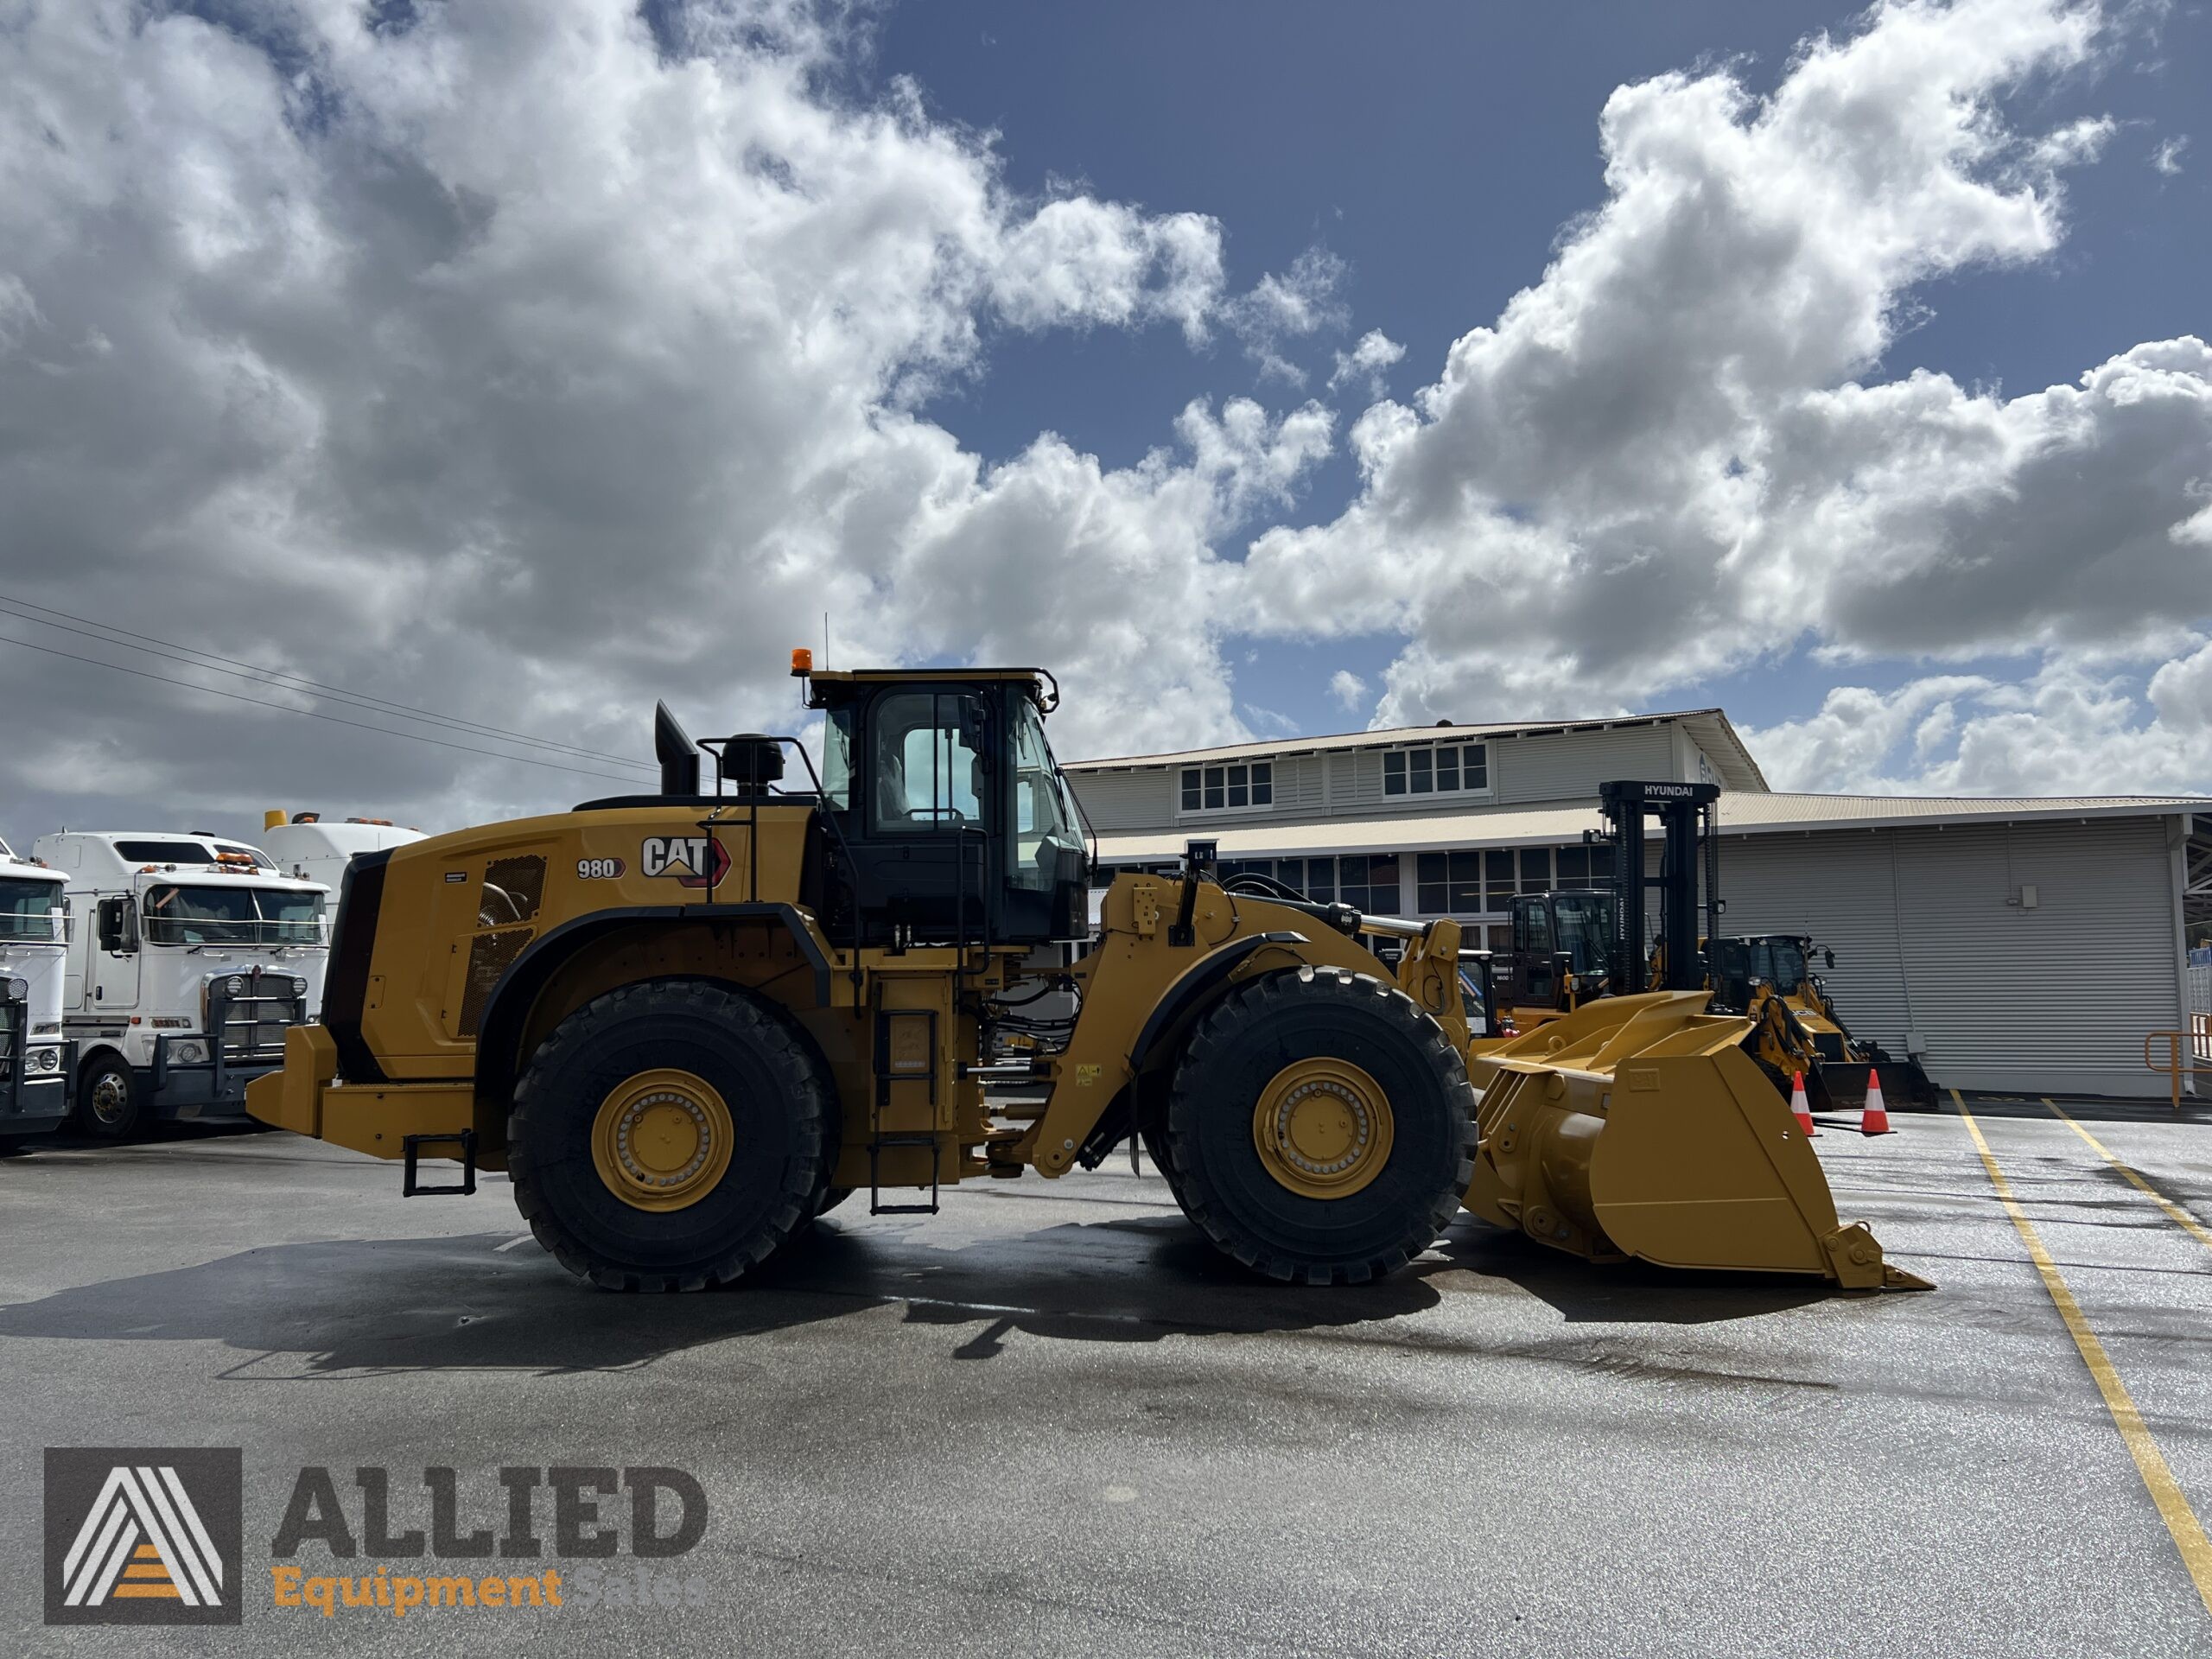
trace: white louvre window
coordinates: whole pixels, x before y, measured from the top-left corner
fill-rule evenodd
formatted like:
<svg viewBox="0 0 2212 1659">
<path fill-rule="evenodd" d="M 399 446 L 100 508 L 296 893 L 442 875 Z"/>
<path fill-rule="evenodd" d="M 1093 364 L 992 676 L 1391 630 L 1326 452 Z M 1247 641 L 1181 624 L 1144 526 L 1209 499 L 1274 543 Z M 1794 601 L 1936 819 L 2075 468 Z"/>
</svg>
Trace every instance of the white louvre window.
<svg viewBox="0 0 2212 1659">
<path fill-rule="evenodd" d="M 1386 751 L 1382 756 L 1383 793 L 1387 796 L 1445 794 L 1487 791 L 1486 745 L 1478 743 L 1427 746 Z"/>
<path fill-rule="evenodd" d="M 1179 807 L 1183 813 L 1220 811 L 1273 805 L 1273 771 L 1269 760 L 1232 765 L 1180 769 L 1179 782 Z"/>
</svg>

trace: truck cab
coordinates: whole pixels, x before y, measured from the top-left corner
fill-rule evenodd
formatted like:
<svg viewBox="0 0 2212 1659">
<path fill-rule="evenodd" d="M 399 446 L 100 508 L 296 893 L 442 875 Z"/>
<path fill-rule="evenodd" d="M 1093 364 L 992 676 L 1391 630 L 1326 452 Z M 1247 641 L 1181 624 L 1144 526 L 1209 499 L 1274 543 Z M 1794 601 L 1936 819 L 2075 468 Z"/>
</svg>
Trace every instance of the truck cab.
<svg viewBox="0 0 2212 1659">
<path fill-rule="evenodd" d="M 260 847 L 284 875 L 321 884 L 334 894 L 339 892 L 345 870 L 354 857 L 364 853 L 384 851 L 427 838 L 423 830 L 396 825 L 388 820 L 362 817 L 329 818 L 316 811 L 286 812 L 274 809 L 267 812 Z"/>
<path fill-rule="evenodd" d="M 155 1120 L 244 1121 L 246 1082 L 282 1065 L 285 1029 L 305 1021 L 321 999 L 327 948 L 327 887 L 283 874 L 265 852 L 244 843 L 200 833 L 63 831 L 39 838 L 34 851 L 65 879 L 72 934 L 62 992 L 64 1029 L 77 1043 L 74 1120 L 80 1129 L 100 1138 L 122 1139 Z"/>
<path fill-rule="evenodd" d="M 62 1024 L 66 957 L 69 944 L 69 918 L 62 874 L 19 856 L 0 840 L 0 1143 L 59 1128 L 69 1111 L 70 1049 Z"/>
</svg>

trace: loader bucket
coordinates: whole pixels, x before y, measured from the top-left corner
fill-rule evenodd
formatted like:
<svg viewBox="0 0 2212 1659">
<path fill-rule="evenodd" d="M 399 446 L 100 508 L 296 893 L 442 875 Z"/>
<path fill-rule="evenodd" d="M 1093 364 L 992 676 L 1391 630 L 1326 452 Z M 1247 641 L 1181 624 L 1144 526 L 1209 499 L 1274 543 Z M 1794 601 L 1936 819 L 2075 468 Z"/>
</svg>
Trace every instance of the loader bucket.
<svg viewBox="0 0 2212 1659">
<path fill-rule="evenodd" d="M 1872 1065 L 1865 1062 L 1823 1061 L 1808 1072 L 1806 1078 L 1810 1108 L 1816 1113 L 1859 1113 L 1865 1109 Z"/>
<path fill-rule="evenodd" d="M 1692 990 L 1604 999 L 1474 1057 L 1469 1068 L 1482 1095 L 1478 1115 L 1480 1141 L 1465 1207 L 1479 1217 L 1596 1262 L 1634 1257 L 1667 1267 L 1814 1274 L 1853 1289 L 1929 1289 L 1929 1282 L 1885 1263 L 1878 1243 L 1863 1224 L 1841 1224 L 1820 1164 L 1764 1073 L 1739 1047 L 1749 1021 L 1706 1014 L 1708 993 Z"/>
</svg>

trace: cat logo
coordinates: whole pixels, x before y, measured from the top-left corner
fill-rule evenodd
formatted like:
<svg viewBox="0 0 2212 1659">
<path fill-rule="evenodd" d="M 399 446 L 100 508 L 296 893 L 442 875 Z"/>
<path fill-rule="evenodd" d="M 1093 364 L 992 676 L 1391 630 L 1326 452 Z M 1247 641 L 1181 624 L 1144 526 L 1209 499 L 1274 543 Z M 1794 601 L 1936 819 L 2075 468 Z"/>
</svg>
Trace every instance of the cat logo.
<svg viewBox="0 0 2212 1659">
<path fill-rule="evenodd" d="M 47 1624 L 238 1624 L 241 1616 L 237 1579 L 242 1525 L 242 1458 L 236 1449 L 48 1448 L 46 1454 Z"/>
<path fill-rule="evenodd" d="M 672 877 L 682 886 L 700 889 L 718 885 L 727 874 L 731 861 L 727 849 L 718 839 L 702 835 L 689 836 L 647 836 L 642 842 L 639 868 L 646 877 Z"/>
</svg>

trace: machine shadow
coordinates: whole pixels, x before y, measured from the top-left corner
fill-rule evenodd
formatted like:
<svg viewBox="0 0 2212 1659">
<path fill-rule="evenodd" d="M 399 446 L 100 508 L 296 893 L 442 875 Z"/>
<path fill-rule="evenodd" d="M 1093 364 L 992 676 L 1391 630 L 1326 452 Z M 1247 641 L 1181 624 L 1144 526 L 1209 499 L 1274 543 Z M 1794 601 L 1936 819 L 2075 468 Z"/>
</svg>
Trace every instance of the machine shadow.
<svg viewBox="0 0 2212 1659">
<path fill-rule="evenodd" d="M 1598 1265 L 1545 1246 L 1517 1231 L 1491 1225 L 1464 1213 L 1433 1249 L 1443 1262 L 1426 1261 L 1418 1270 L 1429 1274 L 1457 1268 L 1508 1282 L 1545 1302 L 1569 1323 L 1712 1324 L 1771 1315 L 1829 1300 L 1865 1296 L 1808 1276 L 1669 1268 L 1637 1261 Z"/>
<path fill-rule="evenodd" d="M 942 1249 L 888 1230 L 821 1224 L 767 1270 L 728 1292 L 678 1296 L 623 1296 L 581 1284 L 531 1243 L 507 1250 L 512 1234 L 291 1243 L 251 1249 L 197 1265 L 82 1286 L 0 1308 L 0 1338 L 222 1343 L 251 1357 L 219 1375 L 245 1380 L 307 1380 L 379 1373 L 519 1371 L 548 1376 L 639 1368 L 697 1345 L 747 1340 L 879 1307 L 904 1307 L 906 1325 L 943 1330 L 956 1357 L 990 1358 L 1015 1334 L 1050 1340 L 1147 1343 L 1173 1335 L 1237 1335 L 1347 1326 L 1433 1307 L 1440 1294 L 1413 1274 L 1370 1287 L 1315 1289 L 1260 1282 L 1220 1258 L 1178 1217 L 1062 1225 Z"/>
</svg>

